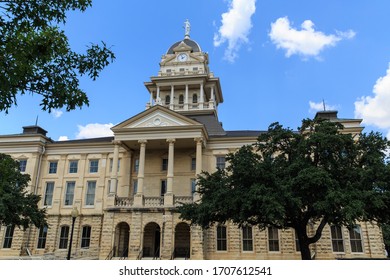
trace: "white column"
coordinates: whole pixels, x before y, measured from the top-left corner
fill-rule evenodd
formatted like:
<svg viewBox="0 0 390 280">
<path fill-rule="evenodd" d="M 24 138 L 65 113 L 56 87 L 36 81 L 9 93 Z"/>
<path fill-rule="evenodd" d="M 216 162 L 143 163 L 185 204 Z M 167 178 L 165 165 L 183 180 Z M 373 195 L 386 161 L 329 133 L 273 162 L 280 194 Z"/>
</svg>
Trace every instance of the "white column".
<svg viewBox="0 0 390 280">
<path fill-rule="evenodd" d="M 204 94 L 203 83 L 201 83 L 200 86 L 200 96 L 199 105 L 199 109 L 203 109 L 204 98 Z"/>
<path fill-rule="evenodd" d="M 143 188 L 144 176 L 145 162 L 145 158 L 146 146 L 147 140 L 139 140 L 138 143 L 140 143 L 140 150 L 139 163 L 137 181 L 138 179 L 138 185 L 137 194 L 142 195 L 143 195 Z"/>
<path fill-rule="evenodd" d="M 171 85 L 171 90 L 170 103 L 169 108 L 172 110 L 174 110 L 174 85 Z"/>
<path fill-rule="evenodd" d="M 210 98 L 209 107 L 212 109 L 217 106 L 214 105 L 216 104 L 215 102 L 214 87 L 214 86 L 211 87 L 211 91 Z"/>
<path fill-rule="evenodd" d="M 185 96 L 184 109 L 187 110 L 188 110 L 188 105 L 189 101 L 188 103 L 189 88 L 187 83 L 185 86 Z"/>
<path fill-rule="evenodd" d="M 203 139 L 202 137 L 199 137 L 194 139 L 195 143 L 196 141 L 196 163 L 195 176 L 196 178 L 201 174 L 202 170 L 202 151 Z M 196 192 L 193 199 L 195 201 L 199 200 L 199 194 L 197 193 Z M 196 183 L 196 191 L 198 191 L 198 183 Z"/>
<path fill-rule="evenodd" d="M 160 88 L 158 85 L 157 87 L 156 102 L 156 104 L 161 105 L 162 103 L 161 104 L 160 92 Z"/>
<path fill-rule="evenodd" d="M 150 96 L 149 105 L 150 107 L 153 106 L 153 91 L 150 92 Z"/>
<path fill-rule="evenodd" d="M 174 147 L 175 139 L 168 139 L 166 140 L 169 144 L 168 159 L 167 178 L 167 194 L 172 194 L 173 192 L 173 187 L 174 169 Z"/>
<path fill-rule="evenodd" d="M 111 182 L 109 192 L 111 194 L 115 194 L 117 190 L 118 180 L 118 167 L 119 153 L 119 149 L 121 142 L 116 140 L 113 141 L 114 146 L 113 165 L 112 164 L 111 178 Z"/>
</svg>

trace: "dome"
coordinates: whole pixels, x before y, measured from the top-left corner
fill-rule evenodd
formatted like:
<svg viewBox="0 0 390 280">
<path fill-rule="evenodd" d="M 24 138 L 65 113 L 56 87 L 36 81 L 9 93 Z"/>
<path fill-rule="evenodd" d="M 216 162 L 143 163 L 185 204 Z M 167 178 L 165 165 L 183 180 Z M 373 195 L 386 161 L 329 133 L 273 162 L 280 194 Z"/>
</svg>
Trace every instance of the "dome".
<svg viewBox="0 0 390 280">
<path fill-rule="evenodd" d="M 192 51 L 190 52 L 201 52 L 201 49 L 198 43 L 193 40 L 186 38 L 183 40 L 179 41 L 175 43 L 168 49 L 167 54 L 174 54 L 174 48 L 175 48 L 182 42 L 183 42 L 187 45 L 192 48 Z"/>
</svg>

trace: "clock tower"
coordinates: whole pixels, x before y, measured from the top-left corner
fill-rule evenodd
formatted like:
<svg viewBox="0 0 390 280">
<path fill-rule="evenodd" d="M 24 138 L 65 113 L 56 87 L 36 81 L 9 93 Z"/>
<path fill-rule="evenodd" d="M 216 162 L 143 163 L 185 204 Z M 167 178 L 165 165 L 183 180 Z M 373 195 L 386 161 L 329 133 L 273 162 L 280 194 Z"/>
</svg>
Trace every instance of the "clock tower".
<svg viewBox="0 0 390 280">
<path fill-rule="evenodd" d="M 209 58 L 207 53 L 203 52 L 199 44 L 190 38 L 190 22 L 187 20 L 184 27 L 185 31 L 184 38 L 171 45 L 161 59 L 160 64 L 160 68 L 157 76 L 152 76 L 150 82 L 145 82 L 145 85 L 150 95 L 150 99 L 146 107 L 148 109 L 156 105 L 160 105 L 182 114 L 191 114 L 196 113 L 213 114 L 217 115 L 217 109 L 219 104 L 223 102 L 223 98 L 219 78 L 215 77 L 209 68 Z"/>
</svg>

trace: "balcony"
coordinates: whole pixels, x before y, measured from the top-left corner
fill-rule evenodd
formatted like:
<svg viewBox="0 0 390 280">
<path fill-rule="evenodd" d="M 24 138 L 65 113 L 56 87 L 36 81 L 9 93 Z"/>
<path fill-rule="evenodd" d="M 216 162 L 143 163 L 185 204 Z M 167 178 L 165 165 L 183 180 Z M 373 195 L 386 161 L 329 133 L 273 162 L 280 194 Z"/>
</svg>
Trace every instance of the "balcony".
<svg viewBox="0 0 390 280">
<path fill-rule="evenodd" d="M 143 196 L 142 199 L 142 205 L 135 205 L 133 197 L 121 197 L 115 196 L 115 205 L 114 203 L 115 208 L 139 208 L 140 206 L 146 208 L 158 208 L 166 206 L 171 207 L 175 207 L 179 206 L 183 204 L 188 204 L 193 202 L 193 196 L 173 196 L 173 205 L 168 205 L 164 199 L 164 196 L 153 196 L 155 197 Z"/>
</svg>

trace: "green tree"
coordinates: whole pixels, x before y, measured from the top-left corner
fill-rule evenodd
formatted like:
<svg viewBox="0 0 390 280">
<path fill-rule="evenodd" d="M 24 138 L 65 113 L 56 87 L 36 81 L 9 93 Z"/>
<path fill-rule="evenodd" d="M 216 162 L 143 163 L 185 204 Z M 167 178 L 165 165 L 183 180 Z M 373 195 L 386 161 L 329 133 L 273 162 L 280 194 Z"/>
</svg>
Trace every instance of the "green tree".
<svg viewBox="0 0 390 280">
<path fill-rule="evenodd" d="M 0 111 L 8 112 L 11 107 L 17 104 L 17 96 L 28 93 L 41 95 L 41 108 L 49 112 L 53 109 L 65 107 L 67 111 L 90 104 L 85 92 L 79 87 L 79 76 L 87 75 L 95 81 L 102 69 L 115 59 L 115 54 L 104 44 L 91 44 L 82 55 L 71 50 L 67 37 L 61 28 L 66 22 L 66 12 L 72 10 L 84 11 L 92 5 L 92 0 L 38 0 L 32 1 L 14 0 L 12 1 L 1 1 L 0 6 Z"/>
<path fill-rule="evenodd" d="M 385 246 L 388 256 L 386 257 L 390 258 L 390 224 L 382 224 L 381 226 L 383 234 L 383 237 L 385 245 Z"/>
<path fill-rule="evenodd" d="M 389 142 L 378 133 L 360 134 L 358 140 L 350 134 L 342 134 L 343 126 L 337 122 L 314 120 L 304 120 L 299 132 L 284 128 L 277 123 L 272 124 L 267 131 L 259 136 L 257 142 L 251 146 L 244 146 L 235 153 L 227 156 L 229 164 L 225 170 L 218 170 L 212 174 L 205 172 L 198 179 L 200 199 L 197 203 L 180 206 L 181 218 L 206 228 L 216 222 L 221 223 L 231 221 L 239 226 L 249 224 L 258 226 L 262 229 L 272 226 L 280 229 L 295 228 L 300 246 L 302 259 L 312 259 L 309 245 L 318 241 L 326 224 L 353 227 L 357 221 L 372 221 L 383 222 L 389 220 L 390 208 L 390 197 L 389 193 L 390 173 L 387 165 L 385 152 L 389 147 Z M 314 223 L 314 232 L 309 230 Z"/>
<path fill-rule="evenodd" d="M 31 177 L 27 174 L 22 174 L 19 170 L 19 163 L 13 159 L 9 155 L 1 154 L 0 152 L 0 225 L 11 225 L 21 226 L 25 229 L 29 227 L 32 224 L 38 227 L 43 225 L 47 225 L 46 216 L 46 209 L 39 209 L 37 205 L 40 199 L 40 196 L 27 191 L 28 183 Z"/>
</svg>

